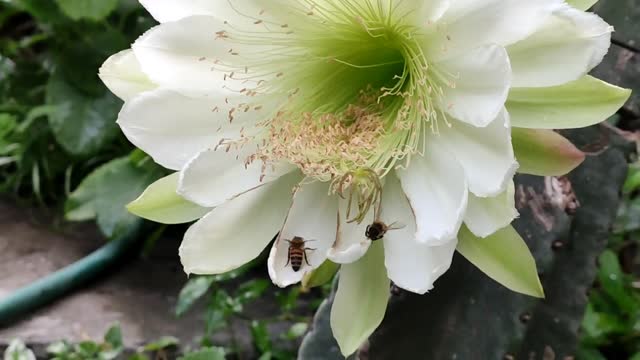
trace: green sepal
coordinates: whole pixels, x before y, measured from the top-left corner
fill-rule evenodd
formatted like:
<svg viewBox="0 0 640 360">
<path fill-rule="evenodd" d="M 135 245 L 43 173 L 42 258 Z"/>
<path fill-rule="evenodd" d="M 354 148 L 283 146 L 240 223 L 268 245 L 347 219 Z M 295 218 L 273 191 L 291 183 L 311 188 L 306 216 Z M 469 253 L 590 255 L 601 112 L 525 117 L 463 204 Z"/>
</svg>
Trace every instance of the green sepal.
<svg viewBox="0 0 640 360">
<path fill-rule="evenodd" d="M 190 222 L 198 219 L 206 214 L 211 209 L 202 207 L 187 200 L 180 196 L 176 191 L 178 183 L 179 173 L 176 172 L 159 180 L 148 186 L 144 192 L 135 200 L 127 205 L 127 209 L 132 213 L 140 217 L 157 222 L 167 224 L 176 224 Z"/>
<path fill-rule="evenodd" d="M 585 158 L 585 154 L 574 146 L 570 141 L 552 130 L 534 129 L 512 128 L 512 142 L 516 158 L 520 165 L 518 171 L 519 173 L 543 176 L 559 176 L 567 174 L 581 164 Z"/>
<path fill-rule="evenodd" d="M 511 88 L 506 104 L 507 109 L 511 117 L 511 123 L 512 127 L 547 129 L 555 129 L 578 128 L 589 126 L 600 122 L 615 114 L 618 109 L 623 106 L 631 94 L 631 90 L 620 88 L 590 76 L 585 76 L 580 79 L 560 86 L 535 88 Z"/>
<path fill-rule="evenodd" d="M 305 274 L 301 282 L 303 289 L 307 290 L 316 287 L 321 286 L 331 281 L 341 266 L 329 260 L 325 260 L 325 262 L 315 269 Z"/>
<path fill-rule="evenodd" d="M 471 233 L 465 225 L 460 230 L 458 236 L 459 241 L 457 249 L 464 257 L 487 275 L 510 290 L 539 298 L 544 298 L 544 292 L 537 271 L 535 261 L 529 249 L 524 241 L 512 226 L 508 226 L 485 238 L 480 238 Z"/>
</svg>

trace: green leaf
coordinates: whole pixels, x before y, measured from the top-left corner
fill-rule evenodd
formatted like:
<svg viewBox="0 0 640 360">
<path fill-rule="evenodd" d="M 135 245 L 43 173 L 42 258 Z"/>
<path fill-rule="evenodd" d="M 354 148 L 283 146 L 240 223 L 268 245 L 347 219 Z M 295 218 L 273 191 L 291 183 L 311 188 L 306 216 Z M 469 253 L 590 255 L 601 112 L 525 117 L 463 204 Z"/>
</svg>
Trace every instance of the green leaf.
<svg viewBox="0 0 640 360">
<path fill-rule="evenodd" d="M 167 224 L 176 224 L 194 221 L 205 215 L 210 209 L 199 206 L 185 199 L 176 193 L 178 182 L 179 174 L 177 172 L 158 180 L 152 184 L 135 200 L 127 205 L 127 209 L 132 213 L 143 218 L 157 222 Z"/>
<path fill-rule="evenodd" d="M 587 341 L 594 344 L 601 344 L 606 343 L 608 335 L 620 330 L 617 319 L 609 314 L 596 312 L 593 308 L 592 304 L 588 304 L 582 323 L 582 331 L 583 341 Z"/>
<path fill-rule="evenodd" d="M 374 242 L 365 255 L 355 263 L 342 265 L 340 273 L 339 282 L 331 312 L 330 322 L 332 331 L 343 355 L 348 356 L 355 352 L 380 324 L 385 314 L 389 296 L 390 281 L 387 276 L 386 269 L 384 265 L 384 251 L 382 241 Z"/>
<path fill-rule="evenodd" d="M 97 21 L 103 20 L 106 17 L 118 6 L 118 0 L 55 0 L 64 13 L 73 20 L 86 19 Z"/>
<path fill-rule="evenodd" d="M 214 282 L 215 278 L 211 276 L 196 276 L 191 278 L 190 278 L 180 292 L 175 311 L 177 316 L 181 316 L 200 298 L 206 293 Z"/>
<path fill-rule="evenodd" d="M 335 274 L 336 274 L 340 267 L 339 265 L 329 260 L 327 260 L 317 268 L 312 271 L 305 274 L 302 280 L 302 287 L 305 289 L 309 289 L 314 287 L 321 286 L 327 283 L 332 280 Z"/>
<path fill-rule="evenodd" d="M 458 235 L 459 241 L 457 249 L 464 257 L 487 275 L 507 288 L 516 292 L 540 298 L 544 298 L 544 292 L 538 276 L 535 261 L 524 241 L 511 225 L 485 238 L 478 238 L 464 226 L 460 230 Z"/>
<path fill-rule="evenodd" d="M 255 320 L 251 322 L 251 333 L 253 340 L 253 342 L 261 354 L 271 353 L 272 349 L 272 345 L 271 340 L 269 336 L 269 332 L 265 323 L 261 321 Z"/>
<path fill-rule="evenodd" d="M 577 357 L 575 358 L 582 360 L 607 360 L 597 349 L 589 348 L 579 348 L 578 350 Z"/>
<path fill-rule="evenodd" d="M 584 161 L 585 154 L 574 146 L 571 142 L 559 134 L 551 130 L 512 128 L 512 141 L 516 157 L 520 165 L 519 173 L 543 176 L 558 176 L 567 174 L 574 169 Z"/>
<path fill-rule="evenodd" d="M 636 166 L 630 166 L 628 175 L 623 186 L 623 193 L 629 194 L 636 190 L 640 187 L 640 169 Z"/>
<path fill-rule="evenodd" d="M 616 253 L 611 250 L 606 250 L 598 259 L 599 266 L 598 273 L 598 279 L 603 291 L 612 299 L 619 310 L 629 313 L 635 312 L 640 305 L 628 290 L 628 280 L 627 275 L 623 272 Z"/>
<path fill-rule="evenodd" d="M 598 0 L 566 0 L 567 3 L 575 8 L 579 9 L 580 10 L 587 10 L 593 6 Z"/>
<path fill-rule="evenodd" d="M 99 97 L 92 97 L 85 95 L 66 83 L 59 75 L 53 75 L 48 82 L 46 92 L 46 101 L 48 105 L 55 106 L 55 110 L 49 116 L 49 124 L 58 143 L 68 152 L 75 155 L 88 155 L 96 152 L 112 141 L 118 132 L 115 121 L 122 102 L 109 92 L 105 92 Z"/>
<path fill-rule="evenodd" d="M 161 170 L 156 166 L 152 164 L 148 166 L 137 166 L 130 161 L 129 156 L 110 161 L 98 168 L 83 180 L 76 190 L 70 195 L 65 204 L 65 216 L 69 221 L 86 220 L 95 216 L 102 232 L 108 237 L 114 236 L 134 226 L 140 219 L 128 213 L 125 205 L 141 193 L 145 187 L 161 175 Z"/>
<path fill-rule="evenodd" d="M 114 349 L 120 349 L 124 347 L 123 339 L 121 329 L 119 324 L 116 324 L 110 327 L 104 337 L 105 343 L 110 345 Z"/>
<path fill-rule="evenodd" d="M 211 347 L 209 348 L 204 348 L 197 351 L 186 354 L 177 360 L 225 360 L 225 352 L 223 348 Z"/>
<path fill-rule="evenodd" d="M 142 349 L 144 351 L 151 352 L 160 350 L 172 347 L 175 347 L 179 345 L 180 341 L 178 338 L 171 336 L 165 336 L 156 340 L 145 345 Z"/>
<path fill-rule="evenodd" d="M 625 89 L 612 85 L 590 76 L 586 76 L 575 81 L 560 86 L 537 88 L 515 88 L 511 89 L 506 105 L 508 111 L 511 116 L 512 127 L 549 129 L 580 128 L 595 124 L 605 120 L 616 112 L 624 104 L 631 94 L 631 90 Z"/>
<path fill-rule="evenodd" d="M 60 12 L 58 8 L 52 1 L 32 0 L 15 0 L 15 3 L 20 7 L 29 13 L 43 23 L 58 23 L 65 19 Z"/>
</svg>

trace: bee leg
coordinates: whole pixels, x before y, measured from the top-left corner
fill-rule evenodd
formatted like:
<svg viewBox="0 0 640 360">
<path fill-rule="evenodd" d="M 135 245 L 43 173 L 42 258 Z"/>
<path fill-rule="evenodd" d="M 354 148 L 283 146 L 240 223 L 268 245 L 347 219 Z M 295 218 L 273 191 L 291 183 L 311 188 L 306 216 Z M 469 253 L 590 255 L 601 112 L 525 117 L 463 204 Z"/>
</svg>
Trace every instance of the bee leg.
<svg viewBox="0 0 640 360">
<path fill-rule="evenodd" d="M 309 262 L 308 261 L 306 250 L 310 250 L 309 249 L 305 249 L 305 251 L 303 251 L 303 253 L 304 261 L 305 261 L 307 265 L 311 266 Z"/>
<path fill-rule="evenodd" d="M 289 265 L 291 258 L 291 256 L 288 256 L 287 259 L 287 263 L 286 261 L 285 267 Z"/>
</svg>

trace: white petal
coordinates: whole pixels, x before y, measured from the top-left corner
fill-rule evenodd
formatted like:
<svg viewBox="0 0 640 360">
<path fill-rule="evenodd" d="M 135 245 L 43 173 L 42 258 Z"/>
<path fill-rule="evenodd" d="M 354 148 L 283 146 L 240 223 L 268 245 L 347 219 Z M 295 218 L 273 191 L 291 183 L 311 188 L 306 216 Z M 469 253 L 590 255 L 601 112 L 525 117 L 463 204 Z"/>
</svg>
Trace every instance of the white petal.
<svg viewBox="0 0 640 360">
<path fill-rule="evenodd" d="M 507 46 L 527 37 L 543 24 L 553 11 L 562 4 L 562 0 L 455 0 L 436 25 L 434 35 L 427 38 L 425 44 L 428 57 L 435 59 L 458 55 L 468 56 L 467 51 L 476 47 L 491 44 Z"/>
<path fill-rule="evenodd" d="M 230 38 L 222 37 L 216 34 L 231 26 L 216 18 L 209 16 L 192 16 L 175 22 L 165 23 L 155 27 L 148 31 L 135 42 L 132 47 L 143 71 L 156 83 L 164 87 L 170 88 L 190 96 L 226 96 L 239 93 L 243 88 L 248 87 L 242 80 L 237 79 L 240 75 L 230 77 L 232 70 L 222 64 L 239 64 L 240 58 L 241 45 Z"/>
<path fill-rule="evenodd" d="M 239 149 L 227 149 L 223 147 L 219 147 L 202 151 L 186 164 L 180 175 L 180 179 L 178 187 L 178 193 L 188 200 L 205 207 L 215 207 L 228 200 L 242 193 L 275 180 L 285 174 L 294 170 L 294 166 L 283 163 L 263 168 L 263 162 L 258 159 L 247 165 L 245 160 L 257 150 L 255 144 L 248 143 Z"/>
<path fill-rule="evenodd" d="M 209 0 L 139 0 L 140 2 L 155 19 L 160 22 L 176 21 L 182 18 L 194 15 L 215 15 L 216 7 L 220 7 L 220 3 L 226 5 L 226 1 L 220 1 L 217 3 L 213 1 Z"/>
<path fill-rule="evenodd" d="M 161 23 L 165 22 L 176 21 L 186 17 L 197 15 L 204 15 L 215 16 L 223 20 L 235 23 L 251 21 L 252 24 L 259 19 L 264 19 L 266 15 L 263 9 L 271 5 L 263 1 L 257 0 L 140 0 L 141 3 L 154 18 Z"/>
<path fill-rule="evenodd" d="M 457 119 L 475 126 L 485 126 L 495 119 L 504 106 L 509 90 L 511 82 L 511 70 L 507 53 L 503 47 L 495 45 L 490 45 L 472 50 L 464 56 L 451 59 L 435 64 L 436 71 L 447 74 L 443 75 L 449 81 L 441 85 L 444 93 L 441 102 L 442 109 Z"/>
<path fill-rule="evenodd" d="M 453 153 L 464 169 L 470 191 L 480 197 L 494 196 L 504 191 L 515 173 L 519 165 L 515 157 L 511 139 L 511 131 L 508 113 L 503 109 L 495 119 L 487 127 L 478 128 L 459 122 L 452 121 L 452 128 L 442 127 L 440 131 L 440 135 L 435 141 Z"/>
<path fill-rule="evenodd" d="M 233 122 L 229 123 L 229 111 L 237 107 L 237 101 L 233 98 L 227 102 L 223 99 L 199 99 L 189 98 L 170 90 L 160 89 L 143 93 L 126 103 L 119 114 L 118 123 L 129 140 L 148 154 L 159 164 L 170 169 L 179 170 L 200 151 L 218 145 L 221 139 L 238 139 L 242 129 L 251 131 L 254 123 L 267 117 L 270 111 L 266 106 L 256 111 L 254 107 L 246 111 L 234 111 Z"/>
<path fill-rule="evenodd" d="M 186 273 L 205 274 L 214 274 L 223 273 L 234 269 L 250 261 L 259 255 L 280 228 L 286 216 L 287 210 L 291 205 L 291 188 L 300 181 L 300 174 L 293 173 L 282 177 L 276 181 L 247 193 L 221 205 L 213 210 L 189 228 L 180 247 L 180 257 Z"/>
<path fill-rule="evenodd" d="M 383 264 L 384 252 L 382 243 L 376 243 L 362 259 L 352 264 L 343 265 L 340 270 L 340 274 L 337 291 L 331 308 L 330 319 L 331 330 L 344 356 L 348 357 L 358 349 L 376 329 L 383 320 L 388 303 L 390 282 Z"/>
<path fill-rule="evenodd" d="M 417 155 L 412 158 L 409 167 L 405 170 L 398 170 L 397 174 L 404 192 L 407 196 L 416 219 L 417 229 L 415 236 L 418 241 L 432 246 L 446 244 L 455 238 L 463 220 L 468 198 L 467 183 L 463 169 L 454 156 L 432 141 L 428 141 L 424 156 Z M 382 219 L 388 223 L 396 220 Z"/>
<path fill-rule="evenodd" d="M 284 225 L 277 240 L 273 244 L 268 261 L 269 274 L 274 284 L 283 287 L 299 282 L 306 273 L 320 266 L 327 259 L 326 253 L 332 245 L 336 236 L 338 203 L 335 196 L 329 196 L 329 188 L 327 183 L 315 182 L 302 185 L 295 194 L 293 204 L 288 214 Z M 292 269 L 291 264 L 287 265 L 289 244 L 284 240 L 290 240 L 296 236 L 301 237 L 306 241 L 310 241 L 304 246 L 315 250 L 306 250 L 309 266 L 304 260 L 301 268 L 296 272 Z"/>
<path fill-rule="evenodd" d="M 451 0 L 412 1 L 402 1 L 398 2 L 394 0 L 388 0 L 395 9 L 394 12 L 403 17 L 405 21 L 413 24 L 419 27 L 427 28 L 440 19 L 447 11 L 451 5 Z"/>
<path fill-rule="evenodd" d="M 610 45 L 611 33 L 613 28 L 595 14 L 577 10 L 567 5 L 559 9 L 535 34 L 507 48 L 510 57 L 513 71 L 513 87 L 546 87 L 560 85 L 580 78 L 601 62 Z"/>
<path fill-rule="evenodd" d="M 359 224 L 355 222 L 348 222 L 347 213 L 347 207 L 348 201 L 343 199 L 339 199 L 338 229 L 335 242 L 329 250 L 327 255 L 330 260 L 336 263 L 343 264 L 351 263 L 357 260 L 365 254 L 371 244 L 371 240 L 368 239 L 365 234 L 368 225 L 372 223 L 374 219 L 374 210 L 368 212 L 363 221 Z"/>
<path fill-rule="evenodd" d="M 99 70 L 99 77 L 108 88 L 112 92 L 122 100 L 126 101 L 132 98 L 138 94 L 150 90 L 155 89 L 157 86 L 141 71 L 140 66 L 132 50 L 127 49 L 113 55 L 106 60 Z"/>
<path fill-rule="evenodd" d="M 519 214 L 515 206 L 515 190 L 513 182 L 510 182 L 507 190 L 495 197 L 483 198 L 477 197 L 472 194 L 470 195 L 467 210 L 464 221 L 467 227 L 477 236 L 484 238 L 509 225 Z"/>
<path fill-rule="evenodd" d="M 404 223 L 405 227 L 387 232 L 384 239 L 385 259 L 385 264 L 389 278 L 398 286 L 404 289 L 415 293 L 422 294 L 433 288 L 433 283 L 443 274 L 447 271 L 450 266 L 457 243 L 456 237 L 441 246 L 429 246 L 415 240 L 416 225 L 411 207 L 398 181 L 393 175 L 388 175 L 383 194 L 382 217 L 388 222 L 399 221 Z"/>
</svg>

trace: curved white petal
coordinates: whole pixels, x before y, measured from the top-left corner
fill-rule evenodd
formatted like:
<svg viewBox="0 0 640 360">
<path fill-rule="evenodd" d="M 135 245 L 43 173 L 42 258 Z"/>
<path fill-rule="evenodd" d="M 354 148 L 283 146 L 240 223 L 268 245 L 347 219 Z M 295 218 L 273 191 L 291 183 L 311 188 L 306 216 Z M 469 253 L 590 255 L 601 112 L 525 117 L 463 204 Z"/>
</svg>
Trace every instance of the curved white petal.
<svg viewBox="0 0 640 360">
<path fill-rule="evenodd" d="M 220 32 L 228 29 L 230 25 L 215 17 L 207 16 L 192 16 L 173 22 L 165 23 L 155 27 L 148 31 L 133 44 L 132 48 L 140 64 L 142 70 L 156 83 L 163 87 L 170 88 L 190 96 L 219 96 L 240 95 L 243 88 L 250 88 L 252 83 L 246 83 L 241 78 L 248 76 L 242 63 L 241 58 L 244 49 L 241 44 L 226 35 L 222 36 Z M 228 68 L 229 64 L 234 64 L 235 68 Z"/>
<path fill-rule="evenodd" d="M 314 182 L 309 184 L 304 184 L 296 191 L 293 204 L 288 214 L 284 225 L 272 247 L 268 261 L 269 274 L 274 284 L 283 287 L 299 282 L 306 273 L 320 266 L 327 258 L 327 252 L 332 245 L 336 237 L 338 203 L 335 196 L 329 196 L 329 188 L 328 183 Z M 297 236 L 308 242 L 304 245 L 310 249 L 306 253 L 309 264 L 303 261 L 302 266 L 297 272 L 292 269 L 291 264 L 287 265 L 289 244 L 286 240 L 290 240 Z"/>
<path fill-rule="evenodd" d="M 408 168 L 396 171 L 404 192 L 409 200 L 416 220 L 417 226 L 415 237 L 418 241 L 432 246 L 445 244 L 455 239 L 463 219 L 468 199 L 468 187 L 463 168 L 453 155 L 434 142 L 427 139 L 427 144 L 424 156 L 416 155 L 412 158 Z M 383 219 L 387 224 L 397 220 Z"/>
<path fill-rule="evenodd" d="M 284 163 L 265 166 L 259 158 L 247 164 L 248 158 L 254 153 L 256 148 L 255 144 L 247 143 L 239 149 L 220 147 L 204 150 L 187 163 L 180 173 L 180 178 L 177 192 L 186 199 L 205 207 L 215 207 L 228 200 L 240 194 L 277 179 L 281 176 L 294 170 L 294 166 Z"/>
<path fill-rule="evenodd" d="M 435 64 L 436 71 L 445 79 L 441 84 L 443 92 L 440 107 L 455 118 L 462 121 L 475 126 L 485 126 L 495 119 L 498 114 L 503 108 L 506 101 L 511 83 L 511 70 L 508 56 L 506 51 L 503 47 L 495 45 L 489 45 L 472 50 L 463 56 L 451 59 Z"/>
<path fill-rule="evenodd" d="M 327 257 L 332 261 L 336 263 L 343 264 L 351 263 L 357 260 L 365 254 L 372 242 L 365 235 L 367 227 L 374 221 L 374 210 L 369 211 L 361 223 L 352 222 L 348 222 L 351 218 L 347 218 L 347 209 L 348 201 L 344 199 L 339 199 L 338 227 L 335 242 L 328 252 Z"/>
<path fill-rule="evenodd" d="M 141 3 L 154 18 L 161 23 L 179 20 L 186 17 L 197 15 L 204 15 L 215 16 L 221 19 L 235 24 L 240 23 L 249 22 L 253 23 L 260 19 L 265 19 L 267 15 L 265 10 L 276 0 L 270 0 L 269 3 L 258 0 L 140 0 Z"/>
<path fill-rule="evenodd" d="M 467 51 L 476 47 L 491 44 L 507 46 L 527 37 L 542 25 L 555 9 L 556 9 L 564 2 L 560 0 L 455 0 L 437 23 L 432 36 L 427 36 L 425 44 L 428 58 L 439 59 L 456 55 L 468 56 Z"/>
<path fill-rule="evenodd" d="M 164 22 L 175 21 L 188 16 L 197 15 L 214 15 L 216 11 L 216 7 L 219 7 L 221 3 L 226 6 L 226 1 L 215 2 L 210 0 L 182 0 L 178 1 L 174 0 L 139 0 L 140 2 L 151 15 L 159 22 Z"/>
<path fill-rule="evenodd" d="M 123 100 L 126 101 L 143 92 L 154 89 L 157 87 L 140 69 L 140 65 L 135 56 L 132 50 L 128 49 L 113 55 L 106 60 L 99 70 L 99 77 L 111 92 Z"/>
<path fill-rule="evenodd" d="M 182 264 L 186 273 L 205 274 L 214 274 L 223 273 L 234 269 L 250 261 L 259 255 L 280 228 L 286 216 L 287 210 L 291 205 L 291 190 L 301 179 L 300 173 L 291 173 L 269 184 L 265 185 L 227 202 L 214 209 L 188 229 L 179 250 Z"/>
<path fill-rule="evenodd" d="M 165 89 L 159 89 L 143 93 L 124 104 L 117 122 L 128 139 L 152 157 L 159 164 L 170 169 L 179 170 L 200 151 L 218 145 L 222 139 L 237 139 L 243 133 L 252 131 L 253 124 L 268 116 L 270 110 L 266 107 L 237 105 L 243 98 L 221 99 L 198 99 L 186 97 L 173 91 Z"/>
<path fill-rule="evenodd" d="M 398 286 L 404 289 L 415 293 L 422 294 L 433 288 L 433 283 L 449 269 L 457 243 L 456 237 L 440 246 L 431 246 L 419 242 L 415 240 L 416 225 L 411 207 L 397 179 L 392 175 L 388 175 L 383 194 L 382 218 L 389 222 L 402 221 L 405 226 L 399 229 L 388 231 L 384 239 L 385 264 L 389 278 Z"/>
<path fill-rule="evenodd" d="M 394 0 L 388 0 L 395 9 L 394 11 L 398 16 L 402 16 L 404 20 L 415 25 L 415 26 L 428 29 L 434 25 L 447 11 L 451 5 L 451 0 L 412 1 L 402 1 L 398 2 Z"/>
<path fill-rule="evenodd" d="M 507 48 L 513 69 L 513 87 L 546 87 L 560 85 L 580 78 L 601 62 L 609 49 L 611 36 L 613 28 L 598 16 L 592 13 L 583 12 L 566 5 L 554 12 L 553 16 L 539 30 L 529 37 Z"/>
<path fill-rule="evenodd" d="M 442 127 L 440 131 L 440 135 L 435 141 L 442 146 L 446 147 L 457 159 L 464 169 L 470 191 L 480 197 L 494 196 L 504 191 L 514 175 L 519 166 L 514 154 L 511 138 L 511 130 L 508 112 L 503 109 L 498 115 L 487 127 L 478 128 L 459 122 L 452 121 L 452 128 Z"/>
<path fill-rule="evenodd" d="M 520 215 L 515 206 L 515 190 L 513 182 L 510 182 L 506 190 L 502 193 L 494 197 L 483 198 L 477 197 L 472 194 L 470 195 L 467 210 L 464 221 L 466 226 L 477 236 L 484 238 L 509 225 L 515 219 Z"/>
</svg>

